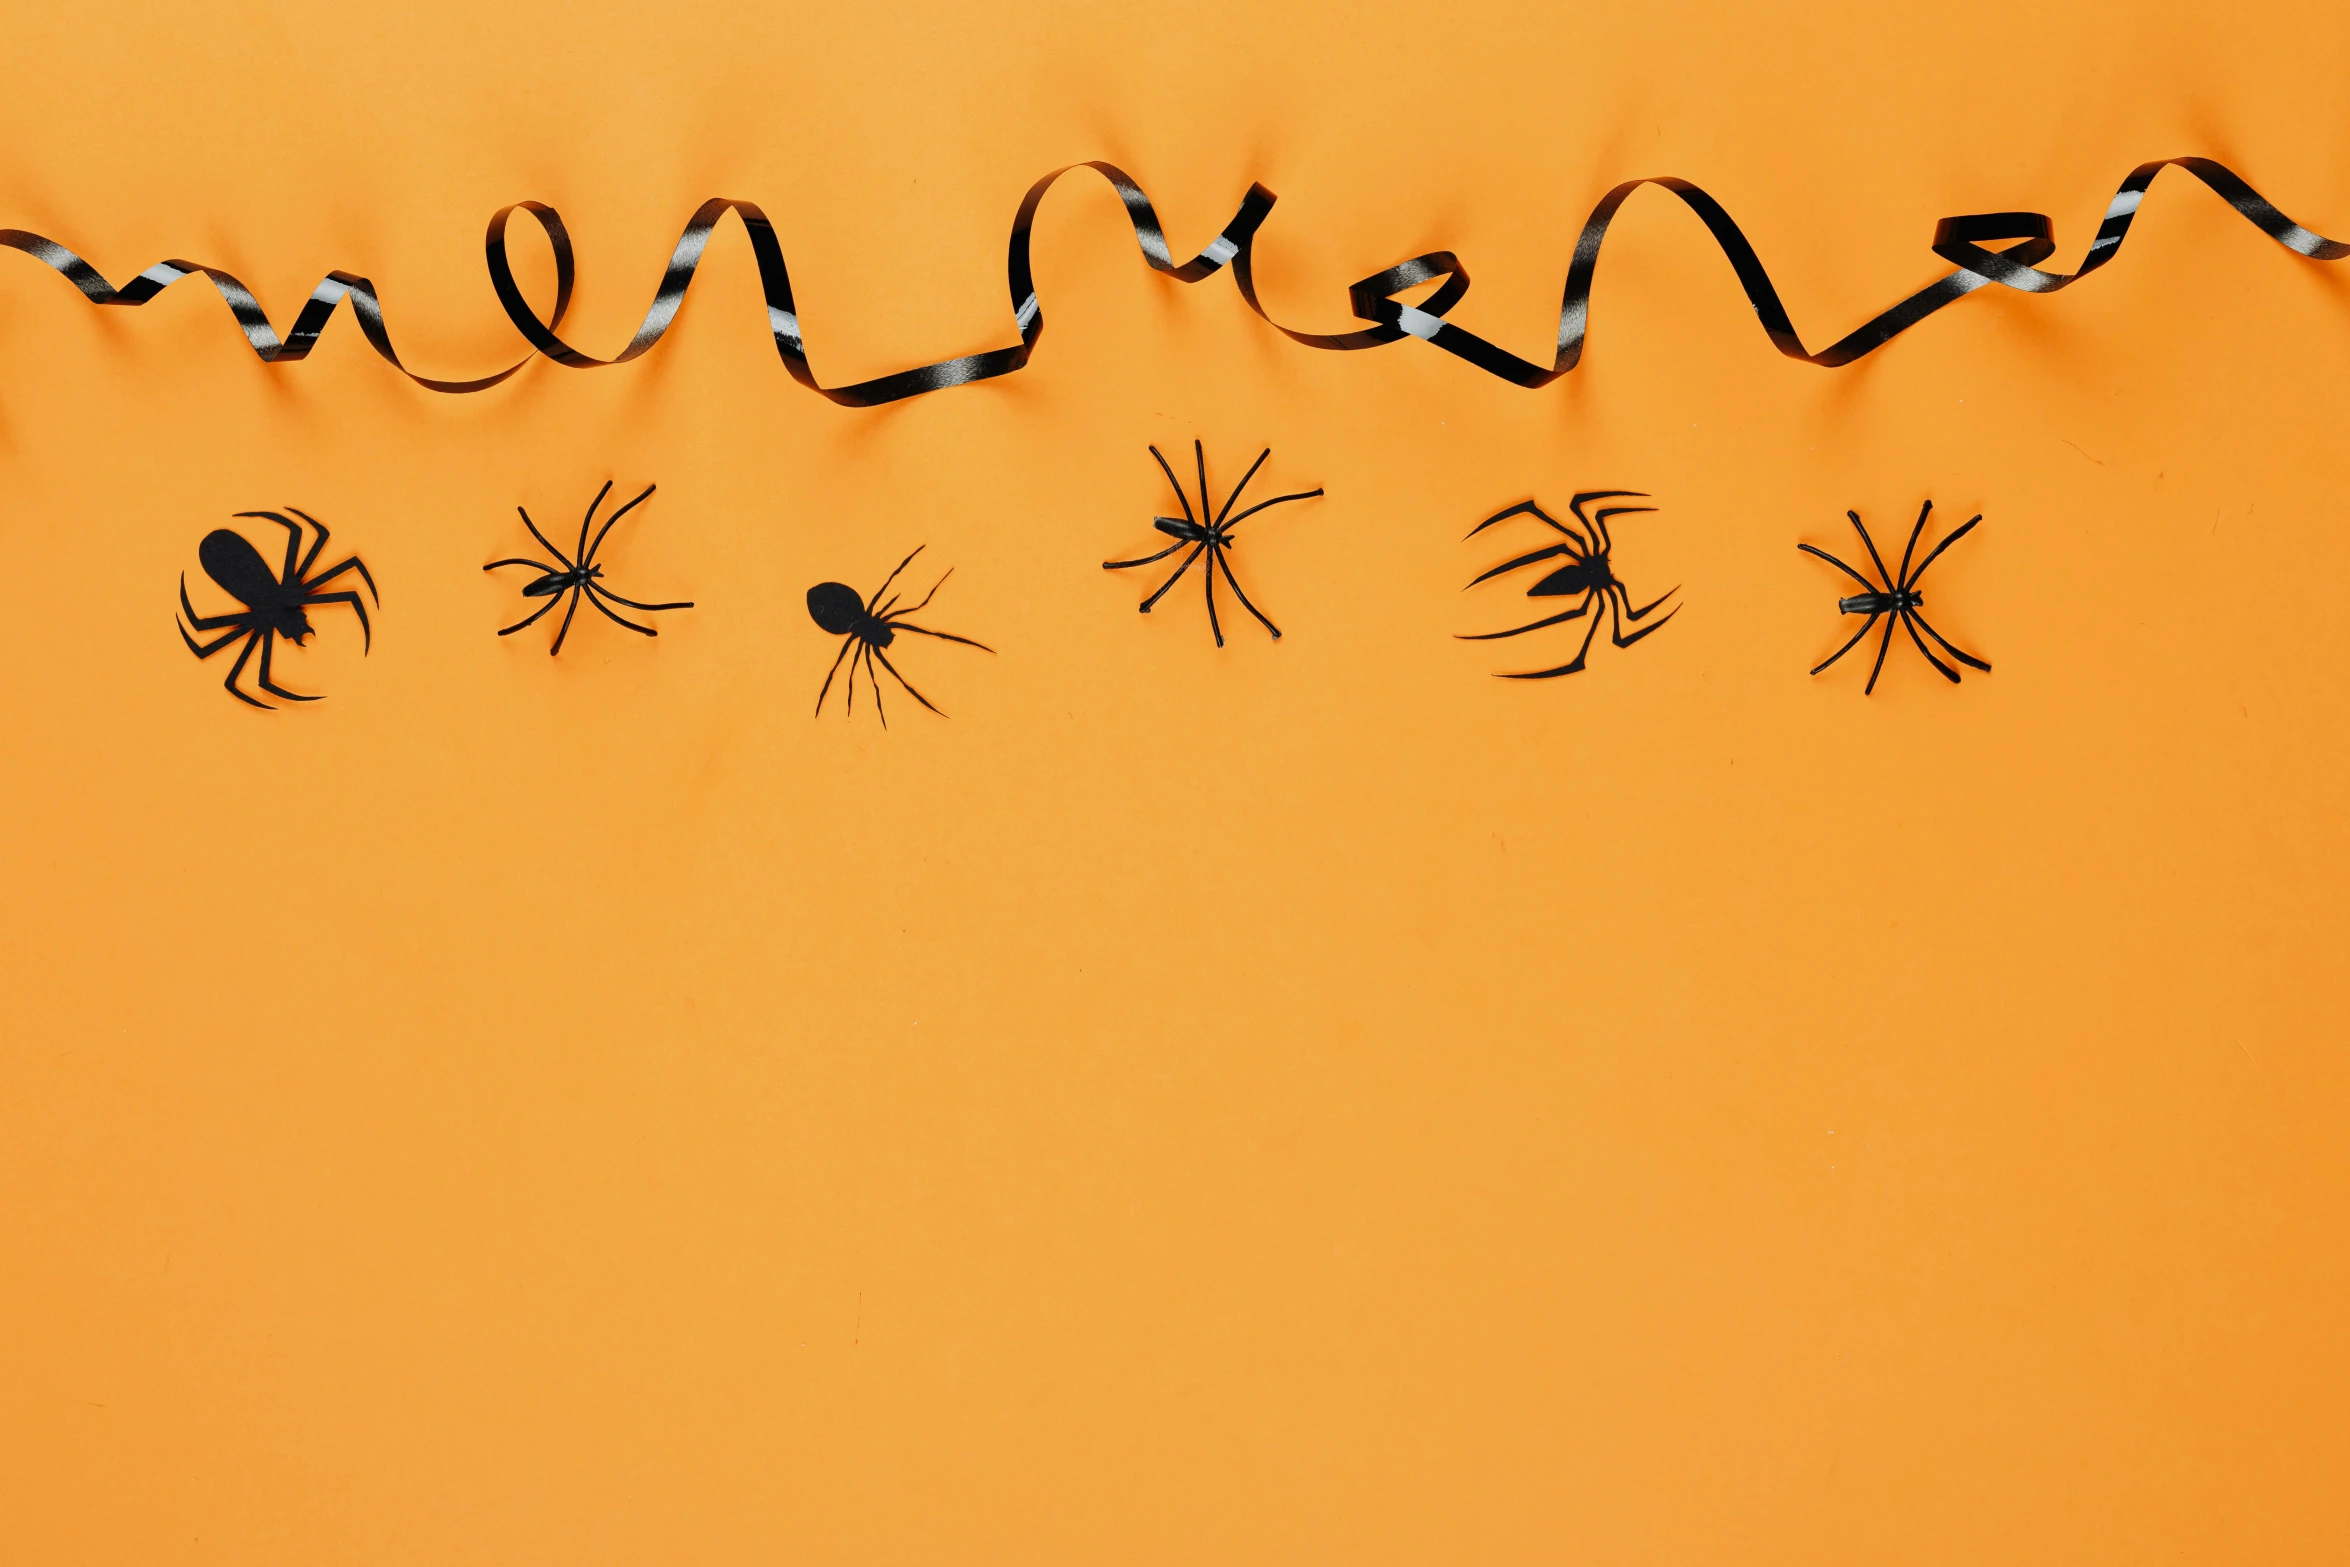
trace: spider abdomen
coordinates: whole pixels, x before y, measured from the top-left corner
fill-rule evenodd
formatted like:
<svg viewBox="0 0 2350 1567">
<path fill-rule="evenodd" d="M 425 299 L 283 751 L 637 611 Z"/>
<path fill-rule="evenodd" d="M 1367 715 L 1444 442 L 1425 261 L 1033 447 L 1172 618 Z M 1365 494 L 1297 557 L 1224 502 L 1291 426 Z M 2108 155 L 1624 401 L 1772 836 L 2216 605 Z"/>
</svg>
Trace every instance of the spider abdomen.
<svg viewBox="0 0 2350 1567">
<path fill-rule="evenodd" d="M 1573 563 L 1549 574 L 1528 590 L 1528 596 L 1577 596 L 1606 589 L 1615 583 L 1607 559 L 1603 556 L 1594 556 Z"/>
<path fill-rule="evenodd" d="M 230 529 L 216 529 L 205 536 L 198 548 L 200 565 L 216 584 L 250 608 L 271 609 L 281 600 L 280 584 L 256 548 L 240 534 Z"/>
</svg>

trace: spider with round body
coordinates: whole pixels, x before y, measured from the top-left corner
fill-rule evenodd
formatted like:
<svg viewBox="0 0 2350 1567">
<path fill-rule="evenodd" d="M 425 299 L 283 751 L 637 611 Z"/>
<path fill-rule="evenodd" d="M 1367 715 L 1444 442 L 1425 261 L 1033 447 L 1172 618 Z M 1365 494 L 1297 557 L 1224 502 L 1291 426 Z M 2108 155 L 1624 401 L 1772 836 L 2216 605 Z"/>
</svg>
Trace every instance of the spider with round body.
<svg viewBox="0 0 2350 1567">
<path fill-rule="evenodd" d="M 883 599 L 893 583 L 925 546 L 919 546 L 895 568 L 870 598 L 861 597 L 852 586 L 828 580 L 809 589 L 805 598 L 811 617 L 822 630 L 844 638 L 821 689 L 814 713 L 818 717 L 844 659 L 848 659 L 847 712 L 853 715 L 855 678 L 861 664 L 871 685 L 875 711 L 885 729 L 888 725 L 874 664 L 887 671 L 921 705 L 942 717 L 946 715 L 900 674 L 886 653 L 901 632 L 910 632 L 991 652 L 995 650 L 972 639 L 912 624 L 906 617 L 927 607 L 952 571 L 951 567 L 919 602 L 901 609 L 897 597 Z"/>
<path fill-rule="evenodd" d="M 1899 575 L 1889 572 L 1856 510 L 1846 513 L 1862 539 L 1879 576 L 1875 582 L 1823 549 L 1799 543 L 1799 550 L 1824 560 L 1861 584 L 1868 592 L 1839 598 L 1839 613 L 1866 615 L 1863 626 L 1832 654 L 1809 672 L 1815 676 L 1834 664 L 1866 636 L 1881 618 L 1889 618 L 1863 695 L 1871 695 L 1886 660 L 1896 625 L 1903 627 L 1928 661 L 1953 684 L 1960 682 L 1960 673 L 1933 653 L 1919 634 L 1920 629 L 1956 661 L 1988 674 L 1992 666 L 1948 642 L 1922 615 L 1923 598 L 1917 587 L 1928 567 L 1945 551 L 1975 528 L 1982 518 L 1979 513 L 1948 535 L 1912 570 L 1911 559 L 1932 510 L 1932 500 L 1925 501 L 1903 554 Z"/>
<path fill-rule="evenodd" d="M 1138 606 L 1141 613 L 1149 613 L 1204 553 L 1209 563 L 1203 569 L 1207 609 L 1217 647 L 1225 646 L 1216 610 L 1214 582 L 1219 569 L 1235 597 L 1278 641 L 1283 633 L 1245 596 L 1226 558 L 1234 545 L 1233 530 L 1250 516 L 1279 504 L 1323 496 L 1323 488 L 1277 496 L 1258 502 L 1236 516 L 1231 513 L 1242 491 L 1271 454 L 1267 447 L 1234 487 L 1220 510 L 1215 510 L 1207 486 L 1203 443 L 1194 439 L 1201 506 L 1196 518 L 1182 486 L 1155 445 L 1148 447 L 1177 494 L 1183 518 L 1153 517 L 1153 527 L 1177 541 L 1167 548 L 1143 557 L 1102 563 L 1105 570 L 1130 569 L 1162 560 L 1189 545 L 1193 547 L 1164 583 Z M 1206 520 L 1214 509 L 1213 521 Z"/>
<path fill-rule="evenodd" d="M 652 495 L 658 486 L 649 484 L 643 492 L 611 514 L 590 544 L 587 536 L 597 509 L 613 486 L 608 480 L 592 500 L 582 522 L 578 545 L 570 556 L 540 533 L 524 507 L 516 507 L 529 532 L 554 556 L 559 565 L 528 558 L 507 558 L 484 565 L 485 572 L 516 565 L 532 567 L 543 574 L 523 587 L 523 596 L 548 598 L 549 602 L 522 620 L 497 632 L 502 637 L 522 630 L 551 611 L 568 593 L 569 605 L 549 651 L 551 656 L 560 653 L 577 608 L 583 599 L 619 625 L 649 637 L 658 636 L 656 630 L 624 618 L 608 607 L 605 601 L 648 613 L 695 607 L 691 601 L 649 604 L 624 598 L 602 585 L 603 568 L 594 558 L 617 521 Z"/>
<path fill-rule="evenodd" d="M 1658 630 L 1678 613 L 1678 604 L 1653 624 L 1638 625 L 1678 590 L 1677 586 L 1644 606 L 1633 608 L 1625 587 L 1613 572 L 1610 517 L 1656 511 L 1651 507 L 1603 506 L 1587 514 L 1585 507 L 1611 499 L 1649 499 L 1643 492 L 1592 491 L 1575 493 L 1568 506 L 1580 527 L 1560 522 L 1530 500 L 1508 507 L 1479 523 L 1467 538 L 1521 514 L 1530 515 L 1563 536 L 1561 541 L 1516 557 L 1478 575 L 1467 586 L 1471 588 L 1505 573 L 1545 560 L 1562 559 L 1566 562 L 1527 588 L 1527 597 L 1570 597 L 1580 600 L 1574 608 L 1503 631 L 1463 635 L 1458 639 L 1479 641 L 1511 638 L 1591 615 L 1591 622 L 1572 661 L 1542 670 L 1497 673 L 1499 678 L 1522 680 L 1549 679 L 1582 671 L 1603 618 L 1612 621 L 1611 640 L 1618 649 L 1628 648 Z M 1624 626 L 1627 620 L 1640 627 L 1626 636 Z"/>
<path fill-rule="evenodd" d="M 358 616 L 363 632 L 363 651 L 371 651 L 372 630 L 366 608 L 356 591 L 321 592 L 325 584 L 354 571 L 380 607 L 380 595 L 363 562 L 355 554 L 313 577 L 310 572 L 329 539 L 329 529 L 308 514 L 290 506 L 286 508 L 317 531 L 305 554 L 302 524 L 275 511 L 239 512 L 236 517 L 273 521 L 289 531 L 282 569 L 274 574 L 259 551 L 244 535 L 227 528 L 210 531 L 199 544 L 199 561 L 212 581 L 246 607 L 240 611 L 214 616 L 200 616 L 190 602 L 184 572 L 180 581 L 180 605 L 188 624 L 175 623 L 191 652 L 202 661 L 241 639 L 245 642 L 223 684 L 231 695 L 251 706 L 273 711 L 270 705 L 240 688 L 237 682 L 258 647 L 257 683 L 264 692 L 284 700 L 311 702 L 322 698 L 282 689 L 272 678 L 273 643 L 281 636 L 300 646 L 314 631 L 304 609 L 317 605 L 346 602 Z M 194 632 L 227 631 L 211 643 L 198 643 Z"/>
</svg>

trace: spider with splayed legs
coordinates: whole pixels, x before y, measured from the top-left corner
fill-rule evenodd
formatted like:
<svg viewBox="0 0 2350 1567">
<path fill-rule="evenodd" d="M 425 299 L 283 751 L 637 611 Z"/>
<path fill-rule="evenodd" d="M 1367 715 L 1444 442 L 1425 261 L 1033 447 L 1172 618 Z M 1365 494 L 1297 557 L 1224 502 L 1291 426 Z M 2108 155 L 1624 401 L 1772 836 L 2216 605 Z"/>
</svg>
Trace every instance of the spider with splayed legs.
<svg viewBox="0 0 2350 1567">
<path fill-rule="evenodd" d="M 1931 563 L 1983 520 L 1979 513 L 1944 538 L 1912 571 L 1910 562 L 1933 507 L 1930 498 L 1921 510 L 1905 550 L 1899 575 L 1889 573 L 1856 511 L 1847 513 L 1876 567 L 1878 578 L 1875 582 L 1828 552 L 1806 543 L 1798 549 L 1828 562 L 1870 591 L 1839 599 L 1839 612 L 1868 616 L 1861 628 L 1837 650 L 1809 672 L 1815 676 L 1828 668 L 1864 639 L 1880 618 L 1888 617 L 1881 644 L 1863 695 L 1872 694 L 1886 659 L 1896 624 L 1907 630 L 1923 656 L 1952 683 L 1960 682 L 1960 672 L 1936 656 L 1919 634 L 1920 629 L 1956 661 L 1977 670 L 1990 673 L 1991 665 L 1949 643 L 1920 613 L 1923 600 L 1916 587 Z"/>
<path fill-rule="evenodd" d="M 1587 514 L 1585 507 L 1607 500 L 1650 498 L 1642 492 L 1594 491 L 1577 493 L 1570 498 L 1570 510 L 1580 527 L 1559 522 L 1530 500 L 1502 510 L 1472 528 L 1469 538 L 1510 518 L 1527 513 L 1563 536 L 1562 541 L 1511 559 L 1475 577 L 1470 588 L 1506 573 L 1540 561 L 1563 558 L 1566 563 L 1545 575 L 1526 591 L 1528 597 L 1572 597 L 1580 600 L 1574 608 L 1508 630 L 1460 636 L 1461 640 L 1494 640 L 1510 638 L 1591 615 L 1591 623 L 1572 661 L 1539 671 L 1497 672 L 1500 678 L 1526 680 L 1554 678 L 1582 671 L 1603 617 L 1612 622 L 1611 639 L 1617 648 L 1627 648 L 1658 630 L 1678 613 L 1678 604 L 1652 624 L 1640 624 L 1679 588 L 1672 589 L 1642 607 L 1632 607 L 1625 587 L 1613 573 L 1610 517 L 1656 511 L 1652 507 L 1603 506 Z M 1626 620 L 1639 628 L 1625 634 Z"/>
<path fill-rule="evenodd" d="M 290 532 L 282 569 L 274 576 L 256 546 L 232 529 L 216 529 L 199 543 L 199 561 L 212 580 L 246 607 L 242 611 L 210 617 L 198 615 L 189 599 L 184 572 L 180 582 L 180 605 L 188 623 L 177 627 L 195 657 L 205 660 L 242 638 L 244 643 L 223 685 L 234 698 L 258 708 L 272 710 L 271 705 L 240 689 L 237 682 L 257 647 L 260 653 L 257 682 L 263 691 L 285 700 L 313 702 L 321 697 L 290 692 L 272 680 L 272 653 L 278 636 L 300 645 L 314 632 L 303 610 L 312 605 L 347 602 L 357 615 L 363 630 L 363 650 L 371 650 L 372 630 L 364 604 L 355 590 L 319 592 L 329 582 L 355 570 L 380 608 L 380 596 L 365 565 L 354 555 L 313 577 L 309 572 L 328 541 L 329 530 L 306 512 L 286 508 L 317 531 L 305 555 L 301 524 L 274 511 L 240 512 L 237 517 L 275 521 Z M 189 628 L 201 633 L 227 628 L 226 636 L 200 645 Z"/>
<path fill-rule="evenodd" d="M 569 605 L 550 648 L 550 655 L 559 654 L 576 610 L 583 599 L 617 624 L 652 638 L 658 634 L 653 628 L 635 623 L 615 613 L 605 601 L 647 613 L 695 607 L 691 601 L 653 604 L 641 603 L 617 595 L 602 584 L 603 567 L 594 560 L 606 537 L 621 518 L 653 494 L 657 486 L 651 485 L 608 517 L 590 545 L 587 535 L 598 507 L 613 487 L 608 480 L 592 501 L 583 520 L 574 559 L 541 534 L 523 507 L 516 507 L 530 534 L 554 555 L 559 566 L 528 558 L 501 559 L 484 566 L 485 572 L 511 566 L 529 566 L 543 574 L 522 588 L 525 597 L 546 597 L 550 602 L 520 621 L 497 632 L 501 637 L 513 634 L 546 615 L 569 594 Z"/>
<path fill-rule="evenodd" d="M 1248 483 L 1270 455 L 1269 447 L 1262 452 L 1210 522 L 1205 520 L 1213 507 L 1207 485 L 1202 442 L 1195 440 L 1201 508 L 1195 517 L 1182 486 L 1155 445 L 1148 448 L 1177 494 L 1183 518 L 1154 517 L 1153 527 L 1177 541 L 1162 551 L 1137 559 L 1103 562 L 1103 570 L 1129 569 L 1160 561 L 1189 545 L 1191 549 L 1168 579 L 1138 607 L 1148 614 L 1204 553 L 1209 560 L 1204 572 L 1207 609 L 1217 647 L 1225 646 L 1216 610 L 1214 580 L 1219 569 L 1235 597 L 1277 641 L 1283 633 L 1246 597 L 1226 559 L 1233 546 L 1232 531 L 1249 516 L 1278 504 L 1323 496 L 1324 489 L 1280 495 L 1258 503 L 1234 516 L 1231 510 Z"/>
<path fill-rule="evenodd" d="M 942 717 L 946 715 L 897 671 L 884 650 L 893 645 L 899 632 L 911 632 L 991 652 L 995 650 L 972 639 L 911 624 L 905 617 L 926 608 L 952 571 L 951 566 L 920 602 L 900 609 L 896 598 L 882 599 L 894 581 L 926 546 L 920 546 L 906 557 L 869 599 L 861 597 L 854 588 L 839 582 L 823 582 L 808 590 L 806 597 L 809 614 L 822 630 L 844 638 L 819 694 L 814 714 L 819 715 L 844 658 L 849 660 L 846 711 L 853 716 L 854 684 L 861 663 L 871 684 L 875 712 L 886 729 L 886 714 L 874 666 L 877 661 L 921 705 Z"/>
</svg>

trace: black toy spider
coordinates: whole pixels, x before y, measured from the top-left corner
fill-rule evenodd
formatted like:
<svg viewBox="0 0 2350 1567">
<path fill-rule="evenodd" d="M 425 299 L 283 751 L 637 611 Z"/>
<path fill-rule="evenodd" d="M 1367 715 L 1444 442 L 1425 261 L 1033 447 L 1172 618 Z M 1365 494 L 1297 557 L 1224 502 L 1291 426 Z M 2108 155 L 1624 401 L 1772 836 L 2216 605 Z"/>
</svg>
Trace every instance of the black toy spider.
<svg viewBox="0 0 2350 1567">
<path fill-rule="evenodd" d="M 898 632 L 912 632 L 988 651 L 995 650 L 971 639 L 914 625 L 904 618 L 926 607 L 952 571 L 951 567 L 921 601 L 900 611 L 896 597 L 883 602 L 882 595 L 925 546 L 919 546 L 898 565 L 870 599 L 862 599 L 853 587 L 837 582 L 823 582 L 807 590 L 807 610 L 821 629 L 844 638 L 819 695 L 815 710 L 818 717 L 843 658 L 851 660 L 846 711 L 853 715 L 854 681 L 861 662 L 871 683 L 876 712 L 885 728 L 887 723 L 874 664 L 877 660 L 918 703 L 941 716 L 947 716 L 907 681 L 882 651 L 893 645 Z"/>
<path fill-rule="evenodd" d="M 1879 580 L 1874 582 L 1831 554 L 1808 544 L 1799 544 L 1799 549 L 1826 561 L 1859 582 L 1868 592 L 1839 599 L 1840 613 L 1865 614 L 1868 618 L 1858 632 L 1809 673 L 1816 675 L 1832 665 L 1869 633 L 1880 617 L 1889 617 L 1864 695 L 1872 694 L 1888 652 L 1896 623 L 1904 627 L 1930 663 L 1954 684 L 1961 680 L 1959 672 L 1936 656 L 1919 635 L 1920 628 L 1958 662 L 1987 673 L 1992 666 L 1950 644 L 1919 612 L 1923 599 L 1916 586 L 1934 560 L 1982 521 L 1979 513 L 1947 536 L 1912 570 L 1909 562 L 1933 507 L 1930 498 L 1921 510 L 1904 553 L 1899 577 L 1888 572 L 1857 512 L 1847 513 L 1875 564 Z"/>
<path fill-rule="evenodd" d="M 262 690 L 285 700 L 312 701 L 322 698 L 294 693 L 277 686 L 271 677 L 274 640 L 282 635 L 299 645 L 314 631 L 303 611 L 309 605 L 348 602 L 362 622 L 364 650 L 371 650 L 372 632 L 365 606 L 354 589 L 324 594 L 317 590 L 339 576 L 356 571 L 380 607 L 380 596 L 364 564 L 354 555 L 312 578 L 308 573 L 329 539 L 329 530 L 306 512 L 287 508 L 317 531 L 306 555 L 301 552 L 303 533 L 300 524 L 274 511 L 237 512 L 237 517 L 271 520 L 289 529 L 289 539 L 282 570 L 275 576 L 253 543 L 234 530 L 216 529 L 199 542 L 199 562 L 215 583 L 247 607 L 240 612 L 208 617 L 198 615 L 189 600 L 184 572 L 180 584 L 180 604 L 189 624 L 179 626 L 183 639 L 198 659 L 206 659 L 241 638 L 245 642 L 223 685 L 233 697 L 268 711 L 272 706 L 239 689 L 237 682 L 257 646 L 261 649 L 257 681 Z M 226 635 L 208 644 L 198 644 L 189 627 L 202 633 L 231 627 Z"/>
<path fill-rule="evenodd" d="M 517 509 L 530 533 L 561 562 L 559 567 L 529 558 L 500 559 L 483 567 L 486 572 L 513 565 L 531 566 L 543 574 L 523 588 L 524 597 L 547 597 L 550 602 L 521 621 L 497 632 L 502 637 L 525 628 L 552 610 L 567 591 L 571 601 L 549 651 L 551 656 L 559 653 L 576 610 L 583 598 L 615 623 L 652 638 L 658 634 L 653 628 L 637 624 L 614 613 L 605 601 L 648 612 L 694 607 L 690 601 L 647 605 L 618 596 L 600 583 L 603 569 L 593 558 L 618 520 L 654 493 L 654 484 L 610 515 L 590 545 L 587 534 L 596 510 L 613 486 L 608 480 L 592 501 L 583 520 L 575 561 L 539 532 L 523 507 Z"/>
<path fill-rule="evenodd" d="M 1499 678 L 1528 680 L 1558 677 L 1582 671 L 1603 616 L 1612 621 L 1611 639 L 1617 648 L 1627 648 L 1660 628 L 1678 613 L 1678 604 L 1655 622 L 1625 635 L 1624 621 L 1641 622 L 1678 588 L 1639 608 L 1631 607 L 1626 589 L 1614 575 L 1611 558 L 1612 540 L 1606 520 L 1617 515 L 1655 511 L 1647 507 L 1603 507 L 1587 515 L 1584 508 L 1592 502 L 1621 498 L 1649 498 L 1640 492 L 1598 491 L 1577 493 L 1570 498 L 1570 509 L 1582 530 L 1552 518 L 1533 501 L 1522 502 L 1495 514 L 1473 528 L 1467 538 L 1520 513 L 1530 514 L 1563 536 L 1563 541 L 1514 558 L 1477 576 L 1469 588 L 1517 568 L 1554 557 L 1564 557 L 1568 563 L 1552 571 L 1527 590 L 1528 597 L 1576 597 L 1577 607 L 1506 631 L 1461 636 L 1461 640 L 1494 640 L 1512 637 L 1591 615 L 1591 623 L 1573 661 L 1550 669 L 1500 673 Z"/>
<path fill-rule="evenodd" d="M 1204 552 L 1210 561 L 1205 573 L 1207 607 L 1217 647 L 1226 645 L 1218 621 L 1213 584 L 1218 569 L 1242 605 L 1278 640 L 1283 633 L 1246 597 L 1229 567 L 1227 553 L 1233 546 L 1231 532 L 1247 517 L 1275 505 L 1324 495 L 1322 488 L 1273 497 L 1232 516 L 1230 512 L 1246 485 L 1270 454 L 1267 447 L 1236 486 L 1212 522 L 1205 520 L 1212 507 L 1207 486 L 1202 443 L 1194 440 L 1201 499 L 1200 511 L 1195 517 L 1180 483 L 1155 445 L 1148 448 L 1173 486 L 1184 513 L 1183 518 L 1154 517 L 1154 527 L 1177 541 L 1158 553 L 1130 560 L 1103 562 L 1104 570 L 1127 569 L 1159 561 L 1191 544 L 1192 548 L 1172 574 L 1138 609 L 1148 614 Z"/>
</svg>

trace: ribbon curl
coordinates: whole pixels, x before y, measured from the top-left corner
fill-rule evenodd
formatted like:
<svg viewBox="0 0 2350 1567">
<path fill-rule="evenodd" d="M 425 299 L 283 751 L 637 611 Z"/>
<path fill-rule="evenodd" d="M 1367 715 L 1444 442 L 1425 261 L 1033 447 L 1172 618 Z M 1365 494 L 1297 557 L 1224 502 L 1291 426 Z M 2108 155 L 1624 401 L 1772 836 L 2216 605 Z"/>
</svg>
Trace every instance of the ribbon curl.
<svg viewBox="0 0 2350 1567">
<path fill-rule="evenodd" d="M 1229 266 L 1246 305 L 1291 340 L 1321 351 L 1360 351 L 1414 336 L 1516 386 L 1537 389 L 1577 368 L 1587 343 L 1593 282 L 1604 239 L 1619 209 L 1642 185 L 1660 185 L 1695 211 L 1725 255 L 1771 343 L 1785 356 L 1830 369 L 1852 363 L 1968 293 L 1995 284 L 2028 293 L 2053 293 L 2078 282 L 2114 259 L 2156 174 L 2168 166 L 2185 168 L 2276 243 L 2306 258 L 2330 262 L 2350 257 L 2350 244 L 2325 238 L 2293 221 L 2224 165 L 2195 156 L 2141 163 L 2124 179 L 2078 271 L 2062 275 L 2037 268 L 2055 250 L 2053 223 L 2043 213 L 2007 212 L 1946 217 L 1937 227 L 1932 249 L 1956 268 L 1816 353 L 1806 349 L 1756 252 L 1723 206 L 1700 187 L 1672 176 L 1628 180 L 1605 193 L 1584 224 L 1570 262 L 1550 368 L 1520 358 L 1447 319 L 1471 286 L 1467 267 L 1449 250 L 1416 256 L 1350 286 L 1350 307 L 1369 326 L 1335 335 L 1300 331 L 1276 322 L 1259 298 L 1253 270 L 1255 239 L 1278 198 L 1256 183 L 1215 240 L 1189 262 L 1175 262 L 1154 207 L 1139 185 L 1114 165 L 1099 160 L 1064 166 L 1036 180 L 1019 203 L 1008 246 L 1008 283 L 1019 342 L 838 387 L 822 386 L 810 366 L 784 254 L 772 223 L 755 203 L 714 197 L 698 207 L 674 248 L 651 306 L 628 344 L 611 359 L 594 359 L 557 335 L 574 291 L 577 261 L 558 211 L 531 200 L 501 208 L 490 220 L 484 243 L 491 280 L 502 308 L 535 352 L 503 370 L 471 381 L 440 380 L 409 371 L 392 347 L 379 296 L 368 278 L 337 269 L 321 279 L 282 340 L 249 288 L 226 271 L 176 258 L 158 263 L 118 290 L 75 252 L 28 230 L 0 229 L 0 242 L 53 268 L 96 305 L 139 306 L 184 277 L 202 275 L 214 284 L 258 357 L 266 364 L 302 361 L 345 298 L 377 354 L 425 390 L 462 395 L 496 387 L 540 355 L 574 370 L 625 364 L 652 350 L 673 324 L 719 219 L 734 211 L 751 241 L 776 351 L 796 383 L 841 406 L 870 407 L 1012 373 L 1027 365 L 1045 324 L 1030 261 L 1033 221 L 1046 193 L 1063 175 L 1083 167 L 1103 175 L 1120 197 L 1147 266 L 1182 283 L 1198 283 Z M 558 276 L 554 308 L 543 322 L 524 298 L 508 260 L 505 229 L 516 211 L 529 213 L 550 239 Z M 1394 296 L 1441 278 L 1443 286 L 1417 306 Z"/>
</svg>

